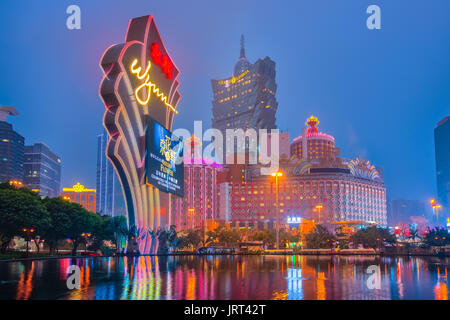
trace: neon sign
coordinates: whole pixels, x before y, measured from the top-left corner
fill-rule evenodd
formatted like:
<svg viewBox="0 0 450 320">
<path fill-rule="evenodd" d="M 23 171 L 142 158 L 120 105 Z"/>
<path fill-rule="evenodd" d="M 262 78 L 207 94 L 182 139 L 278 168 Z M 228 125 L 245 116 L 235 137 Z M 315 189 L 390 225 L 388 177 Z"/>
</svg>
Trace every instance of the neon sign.
<svg viewBox="0 0 450 320">
<path fill-rule="evenodd" d="M 302 218 L 297 216 L 289 216 L 287 219 L 287 223 L 290 224 L 298 224 L 302 223 Z"/>
<path fill-rule="evenodd" d="M 156 42 L 151 45 L 150 50 L 150 56 L 153 60 L 155 64 L 159 65 L 164 73 L 168 79 L 172 79 L 173 64 L 172 63 L 170 59 L 167 55 L 163 55 L 159 48 L 158 42 L 157 44 Z"/>
<path fill-rule="evenodd" d="M 144 73 L 141 75 L 142 67 L 135 67 L 138 63 L 138 59 L 134 59 L 130 67 L 131 73 L 136 75 L 139 80 L 145 79 L 143 83 L 135 89 L 135 96 L 138 102 L 142 105 L 146 105 L 149 101 L 153 92 L 166 106 L 170 108 L 173 112 L 178 113 L 178 111 L 169 103 L 166 95 L 157 87 L 155 83 L 151 82 L 149 73 L 152 64 L 148 60 L 147 66 Z M 141 89 L 147 88 L 146 92 L 144 92 L 144 99 L 141 98 Z"/>
</svg>

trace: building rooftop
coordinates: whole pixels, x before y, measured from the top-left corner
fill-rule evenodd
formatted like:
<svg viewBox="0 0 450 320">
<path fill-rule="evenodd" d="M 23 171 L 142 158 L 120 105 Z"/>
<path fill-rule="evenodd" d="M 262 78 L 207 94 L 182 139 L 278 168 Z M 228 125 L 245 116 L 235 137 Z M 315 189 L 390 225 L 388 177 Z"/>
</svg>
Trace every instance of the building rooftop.
<svg viewBox="0 0 450 320">
<path fill-rule="evenodd" d="M 19 113 L 14 107 L 10 106 L 0 106 L 0 121 L 6 121 L 6 120 L 9 115 L 13 116 L 17 116 Z"/>
</svg>

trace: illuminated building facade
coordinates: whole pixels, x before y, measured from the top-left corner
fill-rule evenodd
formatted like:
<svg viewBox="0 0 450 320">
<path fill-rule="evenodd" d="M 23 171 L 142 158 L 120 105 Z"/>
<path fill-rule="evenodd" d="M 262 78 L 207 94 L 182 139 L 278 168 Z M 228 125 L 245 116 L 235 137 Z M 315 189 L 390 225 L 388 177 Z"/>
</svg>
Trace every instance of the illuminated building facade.
<svg viewBox="0 0 450 320">
<path fill-rule="evenodd" d="M 434 131 L 435 147 L 436 168 L 437 182 L 438 202 L 444 207 L 444 211 L 449 206 L 450 202 L 450 143 L 450 116 L 447 116 L 439 122 L 437 126 Z"/>
<path fill-rule="evenodd" d="M 172 220 L 178 229 L 183 230 L 197 228 L 203 228 L 205 223 L 218 219 L 219 207 L 219 191 L 218 176 L 222 167 L 217 163 L 200 158 L 200 152 L 201 144 L 198 138 L 192 136 L 188 142 L 191 146 L 190 150 L 192 155 L 185 154 L 184 161 L 184 185 L 185 195 L 183 199 L 175 197 L 172 201 Z"/>
<path fill-rule="evenodd" d="M 30 189 L 39 193 L 43 197 L 56 197 L 60 194 L 61 172 L 61 159 L 49 149 L 49 147 L 42 143 L 36 143 L 30 146 L 25 146 L 24 153 L 24 185 Z"/>
<path fill-rule="evenodd" d="M 78 183 L 71 188 L 63 188 L 63 191 L 60 196 L 64 199 L 74 203 L 78 203 L 87 210 L 96 213 L 96 189 L 89 189 L 79 183 Z"/>
<path fill-rule="evenodd" d="M 354 221 L 375 222 L 381 225 L 387 225 L 386 200 L 386 190 L 383 182 L 378 175 L 368 176 L 362 176 L 349 167 L 333 168 L 316 166 L 303 160 L 293 157 L 281 170 L 285 173 L 279 184 L 279 209 L 280 223 L 284 224 L 289 216 L 298 216 L 310 220 L 314 220 L 318 223 L 336 223 L 340 221 Z M 232 221 L 240 225 L 261 229 L 271 227 L 276 216 L 276 187 L 272 177 L 259 175 L 241 183 L 230 184 L 231 204 L 231 213 Z"/>
<path fill-rule="evenodd" d="M 214 98 L 212 102 L 212 110 L 213 114 L 212 127 L 220 130 L 225 137 L 226 129 L 245 129 L 249 128 L 258 129 L 276 129 L 276 112 L 278 107 L 278 103 L 275 97 L 277 86 L 275 80 L 275 62 L 267 57 L 252 64 L 247 59 L 245 55 L 244 40 L 242 35 L 240 57 L 235 66 L 233 76 L 227 79 L 211 81 Z"/>
<path fill-rule="evenodd" d="M 291 145 L 291 155 L 296 155 L 297 157 L 307 159 L 313 162 L 319 162 L 323 160 L 333 160 L 337 158 L 339 154 L 339 149 L 335 147 L 335 140 L 333 136 L 318 131 L 317 125 L 320 123 L 317 118 L 313 116 L 307 119 L 305 125 L 309 127 L 303 129 L 302 135 L 294 139 Z"/>
<path fill-rule="evenodd" d="M 10 115 L 15 116 L 19 114 L 15 108 L 7 106 L 0 106 L 0 182 L 5 182 L 11 180 L 23 181 L 23 177 L 24 171 L 23 167 L 24 157 L 24 137 L 14 131 L 12 125 L 6 122 L 7 118 Z"/>
<path fill-rule="evenodd" d="M 96 187 L 97 192 L 96 197 L 96 210 L 101 215 L 115 216 L 126 215 L 126 210 L 122 190 L 113 166 L 106 156 L 105 152 L 108 139 L 106 131 L 103 132 L 103 133 L 97 136 L 97 164 Z"/>
</svg>

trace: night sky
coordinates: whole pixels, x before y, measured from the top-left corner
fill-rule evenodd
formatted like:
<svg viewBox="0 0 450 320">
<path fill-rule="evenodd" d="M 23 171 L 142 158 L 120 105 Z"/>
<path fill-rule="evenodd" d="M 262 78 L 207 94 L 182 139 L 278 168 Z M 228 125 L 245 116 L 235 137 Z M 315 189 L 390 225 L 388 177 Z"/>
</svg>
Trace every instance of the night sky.
<svg viewBox="0 0 450 320">
<path fill-rule="evenodd" d="M 267 55 L 276 62 L 277 98 L 279 103 L 277 122 L 280 129 L 289 131 L 292 139 L 300 134 L 306 118 L 313 114 L 320 119 L 319 129 L 334 136 L 344 158 L 362 156 L 384 169 L 388 197 L 426 200 L 435 195 L 436 189 L 433 131 L 438 121 L 450 113 L 450 0 L 402 0 L 390 1 L 370 0 L 234 1 L 177 1 L 47 0 L 33 1 L 1 0 L 0 5 L 0 105 L 13 105 L 20 113 L 19 117 L 9 118 L 15 129 L 26 138 L 26 143 L 45 142 L 62 160 L 62 186 L 70 186 L 79 181 L 89 187 L 96 187 L 96 137 L 101 131 L 104 108 L 97 92 L 102 75 L 98 62 L 105 49 L 113 44 L 123 42 L 129 18 L 153 14 L 168 51 L 181 72 L 180 81 L 182 98 L 173 127 L 193 129 L 193 120 L 204 120 L 204 129 L 210 126 L 212 93 L 210 79 L 221 79 L 231 75 L 239 54 L 240 35 L 245 34 L 247 58 L 252 62 Z M 372 4 L 380 5 L 382 12 L 382 30 L 371 31 L 366 28 L 366 8 Z M 66 25 L 66 7 L 74 3 L 81 7 L 81 30 L 67 30 Z"/>
</svg>

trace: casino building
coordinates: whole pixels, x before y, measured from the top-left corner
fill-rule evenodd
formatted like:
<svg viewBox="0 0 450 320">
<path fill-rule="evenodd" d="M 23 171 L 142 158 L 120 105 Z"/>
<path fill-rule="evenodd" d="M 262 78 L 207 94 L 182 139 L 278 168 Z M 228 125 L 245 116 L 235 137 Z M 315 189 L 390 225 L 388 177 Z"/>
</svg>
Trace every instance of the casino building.
<svg viewBox="0 0 450 320">
<path fill-rule="evenodd" d="M 183 230 L 199 228 L 203 228 L 205 224 L 216 220 L 219 210 L 219 194 L 218 175 L 222 166 L 214 162 L 201 158 L 199 150 L 201 147 L 201 142 L 197 137 L 193 136 L 185 143 L 190 145 L 190 148 L 185 148 L 191 153 L 186 152 L 184 159 L 184 198 L 173 198 L 171 206 L 171 222 L 176 225 L 178 230 Z"/>
<path fill-rule="evenodd" d="M 60 196 L 64 199 L 74 203 L 77 203 L 84 207 L 87 210 L 96 213 L 96 189 L 89 189 L 79 183 L 79 182 L 71 188 L 63 188 L 63 191 Z"/>
<path fill-rule="evenodd" d="M 319 162 L 324 159 L 335 159 L 339 154 L 339 149 L 335 147 L 335 141 L 333 136 L 318 131 L 317 125 L 320 123 L 316 117 L 311 116 L 305 123 L 308 127 L 303 129 L 302 135 L 294 139 L 291 145 L 291 155 L 296 155 L 297 157 L 307 159 L 313 162 Z"/>
<path fill-rule="evenodd" d="M 332 136 L 308 130 L 305 139 L 299 138 L 295 139 L 291 146 L 292 156 L 288 159 L 280 159 L 280 169 L 283 174 L 279 181 L 278 187 L 279 193 L 279 215 L 281 224 L 285 224 L 288 217 L 300 217 L 320 223 L 331 225 L 343 222 L 362 223 L 375 223 L 387 226 L 386 191 L 381 171 L 365 159 L 346 160 L 336 157 L 337 153 Z M 247 166 L 243 172 L 241 181 L 229 179 L 227 195 L 229 199 L 227 203 L 229 210 L 225 215 L 230 217 L 229 220 L 234 227 L 246 227 L 258 229 L 272 228 L 276 215 L 276 186 L 274 177 L 260 174 L 260 169 L 256 166 Z M 308 152 L 306 158 L 298 157 L 298 143 L 306 144 Z M 314 127 L 309 123 L 309 130 Z"/>
<path fill-rule="evenodd" d="M 234 68 L 234 72 L 232 77 L 220 80 L 211 80 L 214 97 L 212 104 L 213 119 L 212 120 L 212 127 L 221 130 L 225 137 L 226 129 L 234 129 L 239 128 L 244 130 L 250 128 L 257 129 L 276 129 L 276 112 L 278 107 L 278 103 L 275 97 L 277 86 L 275 79 L 275 62 L 268 57 L 259 60 L 252 64 L 245 57 L 244 38 L 242 35 L 241 40 L 241 46 L 240 57 Z"/>
</svg>

